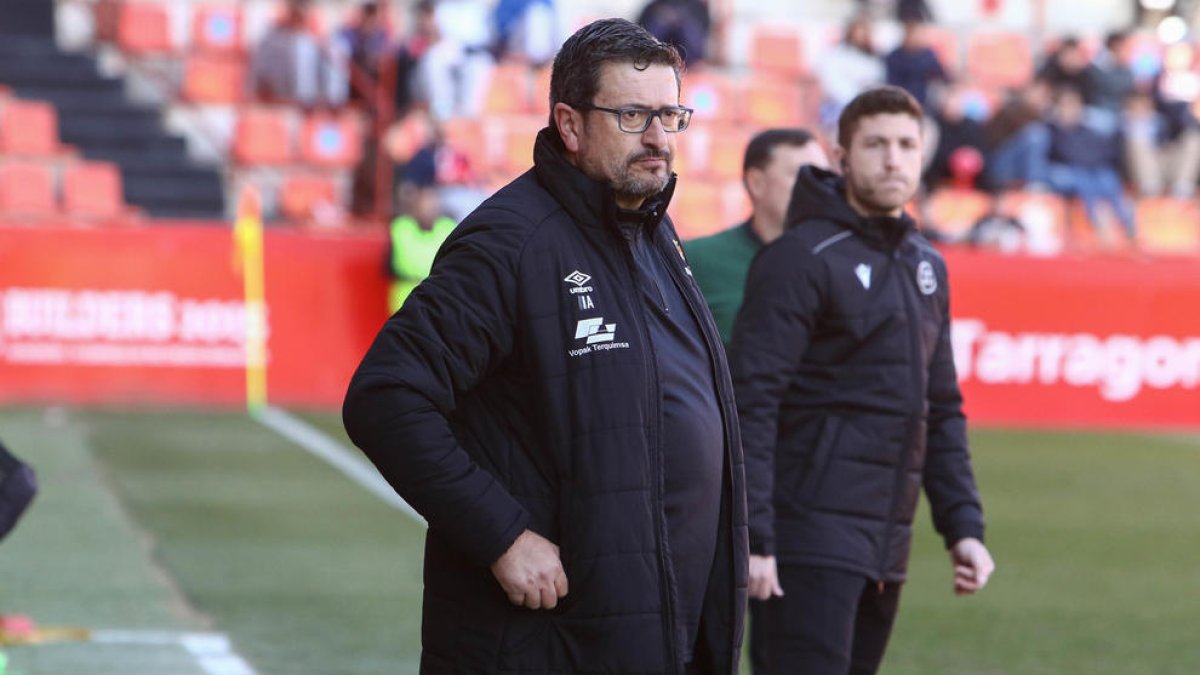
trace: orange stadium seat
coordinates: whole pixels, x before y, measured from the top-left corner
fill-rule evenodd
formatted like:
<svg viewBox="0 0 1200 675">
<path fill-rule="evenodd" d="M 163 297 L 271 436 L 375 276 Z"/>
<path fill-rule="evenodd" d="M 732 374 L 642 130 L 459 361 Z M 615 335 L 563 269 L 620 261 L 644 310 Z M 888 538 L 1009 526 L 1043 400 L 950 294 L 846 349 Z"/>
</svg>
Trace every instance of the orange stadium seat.
<svg viewBox="0 0 1200 675">
<path fill-rule="evenodd" d="M 308 173 L 289 175 L 284 179 L 279 196 L 279 211 L 282 216 L 291 220 L 305 221 L 312 218 L 314 209 L 323 204 L 337 203 L 337 189 L 334 180 L 328 176 Z"/>
<path fill-rule="evenodd" d="M 738 98 L 734 83 L 720 73 L 699 71 L 689 74 L 683 79 L 682 104 L 695 110 L 693 120 L 730 121 L 736 118 Z"/>
<path fill-rule="evenodd" d="M 745 88 L 741 97 L 742 105 L 742 118 L 753 126 L 762 128 L 784 126 L 794 126 L 800 124 L 803 118 L 802 110 L 803 92 L 799 83 L 792 78 L 765 76 L 752 76 L 745 84 Z"/>
<path fill-rule="evenodd" d="M 57 213 L 54 169 L 50 163 L 36 161 L 13 161 L 0 164 L 0 213 L 24 216 L 49 216 Z"/>
<path fill-rule="evenodd" d="M 675 193 L 669 206 L 668 211 L 680 237 L 685 240 L 708 235 L 724 228 L 727 224 L 722 221 L 722 201 L 720 183 L 716 181 L 690 180 L 685 184 L 681 184 Z"/>
<path fill-rule="evenodd" d="M 184 74 L 182 88 L 183 99 L 195 103 L 235 103 L 242 99 L 246 68 L 245 63 L 238 57 L 215 54 L 195 54 L 187 58 L 184 64 Z"/>
<path fill-rule="evenodd" d="M 109 162 L 86 161 L 70 165 L 64 171 L 62 180 L 63 204 L 64 209 L 68 214 L 102 218 L 118 216 L 124 209 L 121 174 L 117 166 Z"/>
<path fill-rule="evenodd" d="M 677 159 L 678 169 L 681 175 L 712 178 L 720 180 L 726 179 L 741 180 L 741 170 L 745 147 L 749 140 L 749 133 L 728 125 L 706 124 L 700 123 L 684 132 L 679 141 L 677 148 Z"/>
<path fill-rule="evenodd" d="M 57 112 L 53 105 L 47 102 L 10 99 L 0 110 L 0 153 L 5 155 L 48 156 L 58 153 L 61 149 L 58 132 Z"/>
<path fill-rule="evenodd" d="M 961 45 L 958 32 L 942 26 L 926 25 L 924 29 L 930 46 L 934 51 L 942 65 L 952 77 L 961 71 L 962 64 Z"/>
<path fill-rule="evenodd" d="M 547 122 L 540 117 L 526 115 L 525 117 L 506 119 L 500 132 L 503 150 L 500 154 L 498 165 L 494 167 L 497 171 L 511 178 L 516 176 L 530 168 L 533 162 L 533 147 L 536 134 Z"/>
<path fill-rule="evenodd" d="M 235 161 L 241 164 L 258 165 L 286 164 L 294 159 L 292 124 L 288 109 L 263 107 L 264 108 L 245 108 L 239 113 L 235 128 L 232 154 Z"/>
<path fill-rule="evenodd" d="M 551 75 L 551 67 L 548 65 L 540 68 L 534 73 L 531 94 L 531 112 L 547 118 L 549 113 L 549 99 Z"/>
<path fill-rule="evenodd" d="M 483 127 L 479 120 L 470 118 L 453 118 L 441 122 L 441 134 L 447 146 L 466 156 L 470 164 L 476 171 L 487 173 L 489 167 L 492 163 Z"/>
<path fill-rule="evenodd" d="M 967 188 L 945 187 L 934 191 L 930 197 L 928 208 L 931 224 L 938 232 L 956 239 L 965 236 L 972 226 L 993 208 L 993 199 L 988 193 Z"/>
<path fill-rule="evenodd" d="M 121 2 L 117 16 L 117 43 L 123 51 L 136 55 L 140 55 L 170 52 L 174 50 L 170 33 L 170 20 L 166 3 L 150 2 Z"/>
<path fill-rule="evenodd" d="M 304 162 L 320 166 L 349 168 L 353 166 L 361 159 L 363 151 L 363 137 L 362 122 L 352 113 L 334 115 L 315 113 L 308 116 L 304 121 L 301 133 L 301 158 Z"/>
<path fill-rule="evenodd" d="M 192 19 L 192 45 L 199 51 L 228 53 L 240 51 L 241 19 L 241 11 L 237 5 L 229 4 L 220 5 L 199 5 L 195 7 Z"/>
<path fill-rule="evenodd" d="M 789 75 L 797 75 L 805 73 L 807 69 L 803 39 L 798 27 L 781 26 L 777 24 L 761 24 L 751 28 L 749 65 L 753 71 Z"/>
<path fill-rule="evenodd" d="M 1034 60 L 1031 41 L 1026 34 L 1018 32 L 990 32 L 973 34 L 968 41 L 966 61 L 968 74 L 972 81 L 981 86 L 989 88 L 1020 87 L 1030 82 L 1033 76 Z"/>
<path fill-rule="evenodd" d="M 487 89 L 484 99 L 484 113 L 489 114 L 524 114 L 532 112 L 531 97 L 531 74 L 527 65 L 519 63 L 506 63 L 502 62 L 493 69 L 486 85 Z"/>
<path fill-rule="evenodd" d="M 1175 199 L 1166 197 L 1139 199 L 1136 204 L 1138 225 L 1141 243 L 1145 249 L 1157 252 L 1194 255 L 1200 253 L 1200 208 L 1194 200 Z"/>
</svg>

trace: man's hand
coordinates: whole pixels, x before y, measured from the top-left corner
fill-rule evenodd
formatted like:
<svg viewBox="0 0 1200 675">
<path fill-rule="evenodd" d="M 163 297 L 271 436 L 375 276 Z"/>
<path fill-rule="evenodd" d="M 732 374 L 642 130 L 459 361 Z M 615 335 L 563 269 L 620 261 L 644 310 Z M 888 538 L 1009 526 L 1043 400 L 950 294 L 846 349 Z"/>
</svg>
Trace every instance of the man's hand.
<svg viewBox="0 0 1200 675">
<path fill-rule="evenodd" d="M 982 542 L 977 539 L 968 537 L 960 540 L 953 545 L 950 551 L 951 559 L 954 566 L 954 592 L 958 595 L 968 595 L 973 594 L 982 589 L 986 584 L 995 567 L 994 563 L 987 549 Z"/>
<path fill-rule="evenodd" d="M 780 586 L 778 579 L 776 560 L 774 556 L 761 556 L 751 554 L 749 558 L 749 579 L 748 592 L 750 597 L 759 600 L 767 600 L 773 596 L 783 596 L 784 592 Z"/>
<path fill-rule="evenodd" d="M 514 542 L 506 552 L 491 565 L 491 571 L 513 604 L 531 609 L 554 609 L 558 601 L 568 593 L 568 582 L 560 559 L 558 546 L 527 528 Z"/>
</svg>

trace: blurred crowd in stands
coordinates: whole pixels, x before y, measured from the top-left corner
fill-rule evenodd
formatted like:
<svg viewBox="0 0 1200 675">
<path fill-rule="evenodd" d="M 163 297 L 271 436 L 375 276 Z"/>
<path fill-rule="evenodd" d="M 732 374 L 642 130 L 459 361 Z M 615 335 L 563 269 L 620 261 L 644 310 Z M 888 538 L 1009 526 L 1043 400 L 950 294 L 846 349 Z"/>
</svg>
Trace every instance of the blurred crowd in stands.
<svg viewBox="0 0 1200 675">
<path fill-rule="evenodd" d="M 680 146 L 683 170 L 722 161 L 715 151 L 726 136 L 744 137 L 767 126 L 808 126 L 828 145 L 834 144 L 836 119 L 846 102 L 865 88 L 887 82 L 907 89 L 925 106 L 928 156 L 922 211 L 943 188 L 999 195 L 1015 190 L 1054 195 L 1082 204 L 1087 220 L 1106 231 L 1120 231 L 1132 242 L 1137 236 L 1135 199 L 1157 197 L 1192 201 L 1200 175 L 1200 129 L 1194 112 L 1200 92 L 1200 72 L 1191 41 L 1166 42 L 1135 26 L 1122 27 L 1103 37 L 1006 32 L 1024 51 L 993 47 L 995 68 L 1023 71 L 984 81 L 969 64 L 972 35 L 940 26 L 925 0 L 857 0 L 857 13 L 824 45 L 805 32 L 800 67 L 772 72 L 799 84 L 759 100 L 740 88 L 723 104 L 743 109 L 791 96 L 805 100 L 778 102 L 787 112 L 772 120 L 753 115 L 707 116 L 698 104 L 694 136 L 708 133 L 704 142 Z M 513 174 L 531 161 L 513 150 L 500 150 L 477 129 L 461 132 L 463 119 L 483 125 L 498 116 L 494 92 L 507 86 L 532 101 L 514 129 L 531 140 L 533 117 L 544 116 L 547 67 L 575 16 L 557 0 L 417 0 L 360 3 L 335 30 L 320 29 L 312 14 L 316 0 L 283 0 L 277 21 L 251 47 L 245 87 L 248 102 L 288 105 L 305 112 L 353 109 L 366 122 L 346 208 L 363 217 L 393 216 L 406 207 L 394 201 L 409 161 L 431 165 L 446 214 L 459 219 L 498 182 L 494 167 L 480 166 L 480 146 L 488 145 L 492 156 L 508 154 L 503 168 Z M 689 67 L 683 83 L 722 78 L 737 85 L 758 75 L 754 55 L 731 58 L 729 20 L 705 0 L 651 0 L 640 5 L 635 19 L 660 38 L 679 45 Z M 694 162 L 685 153 L 703 145 L 713 156 Z M 925 212 L 923 221 L 937 227 L 936 218 Z M 504 80 L 515 68 L 522 79 Z M 733 175 L 716 177 L 736 184 Z"/>
</svg>

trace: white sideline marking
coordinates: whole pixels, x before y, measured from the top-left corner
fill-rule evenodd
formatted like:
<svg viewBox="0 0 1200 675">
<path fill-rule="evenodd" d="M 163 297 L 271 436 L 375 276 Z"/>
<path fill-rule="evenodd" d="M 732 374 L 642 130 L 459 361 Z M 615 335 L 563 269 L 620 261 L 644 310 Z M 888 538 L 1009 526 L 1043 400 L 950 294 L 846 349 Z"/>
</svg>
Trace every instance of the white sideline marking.
<svg viewBox="0 0 1200 675">
<path fill-rule="evenodd" d="M 90 640 L 95 643 L 137 645 L 177 645 L 186 650 L 204 671 L 210 675 L 258 675 L 256 671 L 234 651 L 228 637 L 220 633 L 203 633 L 138 630 L 92 630 L 90 634 Z"/>
<path fill-rule="evenodd" d="M 358 458 L 358 453 L 349 451 L 345 446 L 311 425 L 284 410 L 273 407 L 268 407 L 251 415 L 259 422 L 299 445 L 315 456 L 325 461 L 367 490 L 422 525 L 426 524 L 424 518 L 396 493 L 389 483 L 372 467 Z"/>
</svg>

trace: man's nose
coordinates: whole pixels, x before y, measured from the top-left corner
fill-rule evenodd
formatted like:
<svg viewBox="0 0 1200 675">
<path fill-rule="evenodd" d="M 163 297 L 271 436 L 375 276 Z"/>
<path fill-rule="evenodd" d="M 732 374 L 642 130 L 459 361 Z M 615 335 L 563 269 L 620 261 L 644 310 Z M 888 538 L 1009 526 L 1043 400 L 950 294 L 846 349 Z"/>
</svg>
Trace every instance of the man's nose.
<svg viewBox="0 0 1200 675">
<path fill-rule="evenodd" d="M 644 145 L 657 148 L 662 148 L 666 146 L 667 142 L 667 134 L 663 125 L 660 117 L 656 115 L 651 120 L 650 124 L 642 135 L 642 141 Z"/>
</svg>

